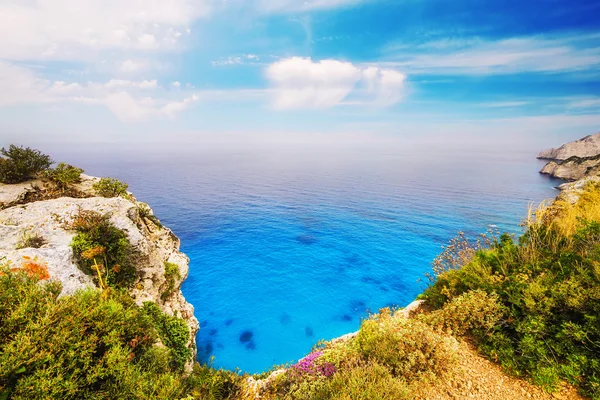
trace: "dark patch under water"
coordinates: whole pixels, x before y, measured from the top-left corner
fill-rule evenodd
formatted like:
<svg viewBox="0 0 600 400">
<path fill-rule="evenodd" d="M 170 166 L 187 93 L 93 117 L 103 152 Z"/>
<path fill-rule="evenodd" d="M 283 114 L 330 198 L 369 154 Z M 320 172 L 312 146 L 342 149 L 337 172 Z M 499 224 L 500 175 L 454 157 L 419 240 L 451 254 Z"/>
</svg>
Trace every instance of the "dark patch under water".
<svg viewBox="0 0 600 400">
<path fill-rule="evenodd" d="M 289 324 L 291 320 L 291 316 L 287 313 L 285 312 L 281 314 L 279 319 L 281 324 L 284 325 L 285 325 Z"/>
<path fill-rule="evenodd" d="M 312 328 L 308 326 L 306 327 L 305 328 L 305 336 L 309 337 L 313 337 L 314 336 L 314 332 Z"/>
<path fill-rule="evenodd" d="M 311 245 L 317 242 L 317 239 L 313 236 L 309 234 L 304 234 L 296 237 L 296 241 L 302 244 L 307 245 Z"/>
<path fill-rule="evenodd" d="M 239 341 L 243 343 L 246 343 L 251 341 L 254 335 L 252 331 L 247 330 L 243 332 L 242 332 L 239 337 Z"/>
</svg>

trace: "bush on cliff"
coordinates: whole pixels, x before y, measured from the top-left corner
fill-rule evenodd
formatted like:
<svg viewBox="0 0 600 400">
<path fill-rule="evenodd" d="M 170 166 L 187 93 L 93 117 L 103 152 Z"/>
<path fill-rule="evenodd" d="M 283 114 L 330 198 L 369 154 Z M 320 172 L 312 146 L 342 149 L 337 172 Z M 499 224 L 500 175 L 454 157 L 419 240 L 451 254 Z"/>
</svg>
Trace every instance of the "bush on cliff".
<svg viewBox="0 0 600 400">
<path fill-rule="evenodd" d="M 94 276 L 100 287 L 104 284 L 114 287 L 130 287 L 136 279 L 136 268 L 132 265 L 131 258 L 132 249 L 126 233 L 113 225 L 110 221 L 110 215 L 104 215 L 94 211 L 80 209 L 76 214 L 72 215 L 70 220 L 64 223 L 65 228 L 76 231 L 77 235 L 73 239 L 71 244 L 77 264 L 83 271 Z"/>
<path fill-rule="evenodd" d="M 364 399 L 397 400 L 413 398 L 418 386 L 434 378 L 447 376 L 455 361 L 452 340 L 426 323 L 394 314 L 390 309 L 383 309 L 378 313 L 364 320 L 356 337 L 345 341 L 323 343 L 312 353 L 289 368 L 285 373 L 278 376 L 271 384 L 271 393 L 275 398 L 292 399 Z"/>
<path fill-rule="evenodd" d="M 47 274 L 40 274 L 38 269 L 0 267 L 0 399 L 144 399 L 229 399 L 240 393 L 243 378 L 235 373 L 196 365 L 189 376 L 182 372 L 182 365 L 190 360 L 191 352 L 182 350 L 182 343 L 189 341 L 189 330 L 183 320 L 166 315 L 154 304 L 148 303 L 142 308 L 138 307 L 126 292 L 117 290 L 102 292 L 90 289 L 68 296 L 58 297 L 61 290 L 60 283 L 39 280 L 48 278 Z"/>
<path fill-rule="evenodd" d="M 56 184 L 59 189 L 63 190 L 67 189 L 70 185 L 81 182 L 81 177 L 80 177 L 84 170 L 70 165 L 65 163 L 59 163 L 56 168 L 48 169 L 45 174 L 46 177 Z"/>
<path fill-rule="evenodd" d="M 115 197 L 122 196 L 127 194 L 128 185 L 115 178 L 102 178 L 92 186 L 93 188 L 99 196 L 110 198 Z"/>
<path fill-rule="evenodd" d="M 48 169 L 53 163 L 49 156 L 44 154 L 37 150 L 16 146 L 11 144 L 8 149 L 4 148 L 0 149 L 0 154 L 4 157 L 0 157 L 0 183 L 13 184 L 23 182 L 29 179 L 35 178 L 38 174 Z"/>
<path fill-rule="evenodd" d="M 482 352 L 514 374 L 529 376 L 532 381 L 552 390 L 562 378 L 581 388 L 582 392 L 600 400 L 600 184 L 589 184 L 575 204 L 562 199 L 549 206 L 543 205 L 526 220 L 526 232 L 515 243 L 509 235 L 504 235 L 487 249 L 477 250 L 471 260 L 459 269 L 450 269 L 439 274 L 435 283 L 424 294 L 430 306 L 439 308 L 475 291 L 488 293 L 501 303 L 502 314 L 492 326 L 475 332 L 474 336 Z"/>
<path fill-rule="evenodd" d="M 55 283 L 40 283 L 38 278 L 16 270 L 10 271 L 4 267 L 0 275 L 0 397 L 15 399 L 48 398 L 92 398 L 96 399 L 133 398 L 180 398 L 182 387 L 179 371 L 162 362 L 163 354 L 172 351 L 167 342 L 162 350 L 153 346 L 159 336 L 157 328 L 144 309 L 138 308 L 127 294 L 112 290 L 108 298 L 95 290 L 82 291 L 73 296 L 58 297 L 60 286 Z"/>
</svg>

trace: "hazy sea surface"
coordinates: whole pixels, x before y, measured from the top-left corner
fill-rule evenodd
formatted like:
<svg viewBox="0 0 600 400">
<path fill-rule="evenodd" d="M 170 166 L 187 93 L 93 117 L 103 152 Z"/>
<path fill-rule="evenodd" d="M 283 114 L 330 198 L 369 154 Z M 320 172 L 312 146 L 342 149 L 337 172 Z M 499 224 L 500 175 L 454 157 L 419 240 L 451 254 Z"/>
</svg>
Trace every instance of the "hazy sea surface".
<svg viewBox="0 0 600 400">
<path fill-rule="evenodd" d="M 342 153 L 208 152 L 199 151 L 193 154 L 153 156 L 132 153 L 109 157 L 72 156 L 66 160 L 79 165 L 92 175 L 117 177 L 127 182 L 138 199 L 149 203 L 163 223 L 172 229 L 182 242 L 182 250 L 191 258 L 190 275 L 182 287 L 185 298 L 194 305 L 201 329 L 197 337 L 200 361 L 207 361 L 214 355 L 214 366 L 257 372 L 303 357 L 320 338 L 329 339 L 356 330 L 368 311 L 391 305 L 407 305 L 426 287 L 425 280 L 421 281 L 441 247 L 460 231 L 475 235 L 495 225 L 503 231 L 518 232 L 520 219 L 525 215 L 528 203 L 554 197 L 556 182 L 537 174 L 542 165 L 531 152 L 414 153 L 409 151 L 394 153 Z"/>
</svg>

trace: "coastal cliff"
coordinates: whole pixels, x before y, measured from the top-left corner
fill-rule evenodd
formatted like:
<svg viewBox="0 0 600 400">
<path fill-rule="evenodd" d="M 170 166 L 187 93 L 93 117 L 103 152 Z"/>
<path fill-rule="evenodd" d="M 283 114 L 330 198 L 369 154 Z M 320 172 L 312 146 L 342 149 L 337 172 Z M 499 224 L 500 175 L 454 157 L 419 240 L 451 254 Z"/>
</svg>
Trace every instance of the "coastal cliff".
<svg viewBox="0 0 600 400">
<path fill-rule="evenodd" d="M 570 181 L 576 181 L 588 177 L 600 175 L 600 132 L 593 135 L 590 135 L 578 140 L 564 144 L 558 148 L 545 150 L 538 155 L 538 159 L 550 160 L 542 169 L 540 173 L 553 177 Z"/>
<path fill-rule="evenodd" d="M 188 273 L 188 258 L 179 251 L 179 239 L 155 217 L 147 204 L 137 201 L 122 182 L 85 176 L 79 168 L 61 164 L 53 170 L 48 166 L 23 182 L 0 185 L 0 399 L 62 398 L 193 399 L 299 399 L 347 399 L 416 400 L 470 398 L 490 400 L 517 399 L 600 399 L 600 379 L 597 375 L 600 334 L 598 320 L 600 280 L 598 242 L 600 235 L 600 178 L 587 172 L 582 179 L 561 185 L 563 191 L 551 205 L 543 204 L 524 221 L 524 234 L 517 240 L 507 233 L 498 237 L 482 236 L 475 243 L 460 234 L 435 258 L 429 288 L 405 309 L 382 309 L 362 321 L 359 331 L 316 345 L 312 352 L 295 363 L 255 376 L 198 365 L 193 359 L 198 323 L 179 288 Z M 0 160 L 0 179 L 15 176 L 6 174 L 8 161 Z M 20 149 L 34 159 L 41 156 L 28 149 Z"/>
<path fill-rule="evenodd" d="M 71 187 L 71 194 L 75 193 L 77 197 L 47 196 L 46 182 L 38 179 L 16 184 L 0 184 L 0 258 L 17 268 L 26 260 L 33 260 L 47 268 L 50 280 L 59 281 L 62 285 L 62 295 L 70 295 L 87 287 L 95 287 L 94 276 L 84 272 L 78 265 L 71 244 L 77 233 L 65 227 L 67 222 L 80 212 L 93 211 L 107 216 L 113 226 L 125 233 L 131 246 L 131 264 L 135 266 L 135 279 L 128 288 L 128 292 L 139 306 L 148 301 L 156 303 L 165 314 L 181 318 L 186 322 L 190 331 L 189 347 L 195 355 L 195 335 L 199 328 L 192 305 L 187 302 L 179 288 L 188 275 L 189 258 L 179 251 L 180 242 L 170 229 L 161 225 L 147 204 L 137 201 L 132 194 L 109 198 L 99 197 L 92 187 L 100 179 L 82 174 L 81 181 Z M 40 247 L 32 247 L 22 244 L 23 239 L 33 234 L 41 240 Z M 177 266 L 177 273 L 168 275 L 167 265 Z"/>
</svg>

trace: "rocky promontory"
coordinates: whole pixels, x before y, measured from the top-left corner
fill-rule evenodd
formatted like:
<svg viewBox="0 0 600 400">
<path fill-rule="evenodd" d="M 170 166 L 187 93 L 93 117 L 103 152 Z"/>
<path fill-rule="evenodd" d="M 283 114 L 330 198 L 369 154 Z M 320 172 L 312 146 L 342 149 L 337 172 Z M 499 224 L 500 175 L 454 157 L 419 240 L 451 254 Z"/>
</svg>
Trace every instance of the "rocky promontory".
<svg viewBox="0 0 600 400">
<path fill-rule="evenodd" d="M 148 301 L 156 303 L 166 314 L 183 318 L 190 329 L 190 348 L 195 349 L 195 335 L 199 328 L 192 305 L 187 302 L 179 288 L 188 275 L 188 257 L 179 251 L 180 242 L 170 229 L 162 226 L 147 204 L 137 201 L 132 194 L 108 198 L 98 196 L 91 186 L 100 179 L 81 174 L 80 182 L 70 189 L 69 196 L 49 195 L 45 189 L 45 182 L 39 179 L 17 184 L 0 184 L 0 258 L 12 267 L 19 268 L 25 260 L 32 260 L 46 267 L 51 280 L 61 281 L 63 295 L 68 295 L 89 286 L 94 286 L 93 275 L 84 272 L 77 264 L 71 242 L 77 233 L 65 227 L 65 222 L 81 211 L 92 211 L 108 217 L 113 226 L 125 233 L 131 246 L 131 264 L 136 266 L 135 279 L 127 291 L 139 306 Z M 22 243 L 27 237 L 37 237 L 39 242 L 37 246 L 30 246 Z M 176 267 L 177 273 L 167 273 L 168 266 Z"/>
<path fill-rule="evenodd" d="M 600 175 L 600 132 L 593 135 L 590 135 L 578 140 L 564 144 L 558 148 L 545 150 L 540 153 L 537 158 L 541 159 L 550 160 L 541 170 L 540 173 L 553 177 L 570 181 L 577 181 L 588 177 L 592 177 Z"/>
</svg>

